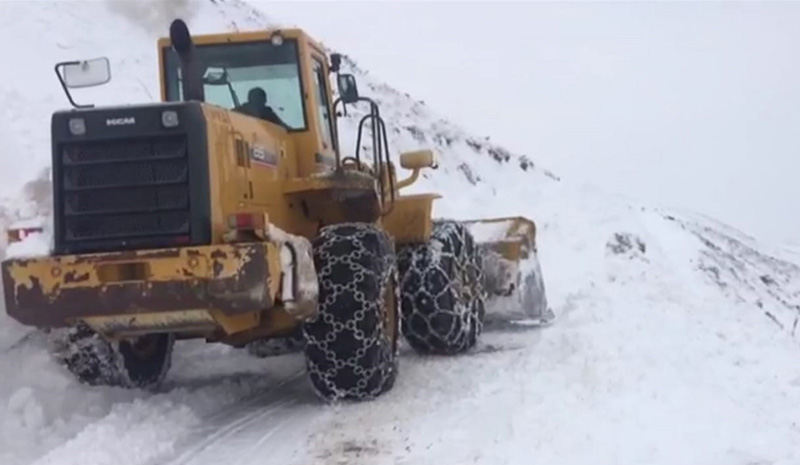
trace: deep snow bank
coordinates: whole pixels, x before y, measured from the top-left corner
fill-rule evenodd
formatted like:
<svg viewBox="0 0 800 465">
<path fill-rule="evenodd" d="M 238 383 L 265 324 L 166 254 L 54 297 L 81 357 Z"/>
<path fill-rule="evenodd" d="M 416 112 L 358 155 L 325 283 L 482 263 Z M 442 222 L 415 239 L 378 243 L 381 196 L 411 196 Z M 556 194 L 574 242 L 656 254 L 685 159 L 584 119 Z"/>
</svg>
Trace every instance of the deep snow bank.
<svg viewBox="0 0 800 465">
<path fill-rule="evenodd" d="M 302 410 L 316 420 L 297 427 L 281 446 L 294 450 L 284 463 L 317 463 L 340 460 L 356 463 L 530 463 L 533 456 L 543 463 L 797 463 L 800 434 L 793 420 L 800 417 L 800 362 L 796 345 L 800 274 L 795 255 L 758 244 L 740 233 L 699 215 L 653 208 L 558 179 L 527 157 L 509 153 L 481 136 L 467 134 L 407 95 L 375 80 L 348 58 L 344 64 L 358 76 L 360 90 L 378 100 L 387 123 L 393 153 L 429 146 L 440 155 L 440 169 L 426 172 L 412 191 L 436 191 L 445 195 L 435 206 L 435 215 L 462 218 L 523 214 L 536 220 L 539 227 L 539 247 L 549 298 L 559 320 L 544 332 L 488 335 L 477 355 L 452 359 L 427 359 L 405 353 L 396 390 L 376 404 L 327 409 Z M 179 344 L 165 391 L 156 394 L 80 386 L 45 356 L 43 342 L 3 315 L 0 322 L 0 429 L 0 463 L 141 464 L 172 448 L 206 416 L 303 371 L 297 356 L 258 361 L 237 350 L 194 343 Z M 17 67 L 21 79 L 4 81 L 0 94 L 0 121 L 4 146 L 0 153 L 4 219 L 48 211 L 49 113 L 68 105 L 51 70 L 53 62 L 77 57 L 110 56 L 114 77 L 109 86 L 75 94 L 77 99 L 102 104 L 157 100 L 155 37 L 166 33 L 171 14 L 181 14 L 195 32 L 262 26 L 267 18 L 236 1 L 177 2 L 168 11 L 132 3 L 0 2 L 0 38 L 27 38 L 36 55 L 4 47 L 0 56 Z M 342 136 L 343 147 L 353 147 L 358 110 L 350 107 Z"/>
</svg>

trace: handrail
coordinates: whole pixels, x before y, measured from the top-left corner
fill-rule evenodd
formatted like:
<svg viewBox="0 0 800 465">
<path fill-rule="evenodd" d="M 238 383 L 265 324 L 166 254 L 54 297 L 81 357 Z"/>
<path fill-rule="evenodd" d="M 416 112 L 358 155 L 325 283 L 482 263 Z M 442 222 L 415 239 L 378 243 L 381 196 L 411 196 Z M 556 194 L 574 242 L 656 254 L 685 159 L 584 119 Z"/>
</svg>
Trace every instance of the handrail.
<svg viewBox="0 0 800 465">
<path fill-rule="evenodd" d="M 389 214 L 393 209 L 395 198 L 395 190 L 394 180 L 390 172 L 391 161 L 390 160 L 388 140 L 385 122 L 380 115 L 379 107 L 375 101 L 367 97 L 359 97 L 355 102 L 368 102 L 371 110 L 359 120 L 355 153 L 356 166 L 361 166 L 361 142 L 366 122 L 370 122 L 373 155 L 372 159 L 377 175 L 382 206 L 382 216 Z M 387 208 L 386 202 L 387 194 L 386 180 L 381 176 L 385 171 L 388 175 L 388 191 L 390 200 Z M 336 99 L 333 106 L 335 115 L 337 105 L 342 101 L 341 97 Z M 337 161 L 337 169 L 341 166 Z M 343 103 L 343 108 L 347 107 Z"/>
</svg>

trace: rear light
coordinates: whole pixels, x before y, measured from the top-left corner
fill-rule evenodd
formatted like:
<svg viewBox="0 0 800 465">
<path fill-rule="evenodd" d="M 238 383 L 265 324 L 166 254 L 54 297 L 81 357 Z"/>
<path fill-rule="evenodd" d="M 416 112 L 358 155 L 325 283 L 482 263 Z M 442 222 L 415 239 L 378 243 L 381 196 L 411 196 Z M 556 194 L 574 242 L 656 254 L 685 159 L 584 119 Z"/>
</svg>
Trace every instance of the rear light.
<svg viewBox="0 0 800 465">
<path fill-rule="evenodd" d="M 8 243 L 20 242 L 32 234 L 43 233 L 43 227 L 25 227 L 23 228 L 10 228 L 7 233 Z"/>
<path fill-rule="evenodd" d="M 229 228 L 237 230 L 253 230 L 253 219 L 252 215 L 248 214 L 241 213 L 229 216 Z"/>
<path fill-rule="evenodd" d="M 180 245 L 188 244 L 192 241 L 191 240 L 190 236 L 182 235 L 184 236 L 178 236 L 174 238 L 174 243 L 177 244 L 182 244 Z"/>
<path fill-rule="evenodd" d="M 256 231 L 261 230 L 263 231 L 268 223 L 266 214 L 262 213 L 237 213 L 229 216 L 228 219 L 228 225 L 230 230 L 239 231 Z"/>
</svg>

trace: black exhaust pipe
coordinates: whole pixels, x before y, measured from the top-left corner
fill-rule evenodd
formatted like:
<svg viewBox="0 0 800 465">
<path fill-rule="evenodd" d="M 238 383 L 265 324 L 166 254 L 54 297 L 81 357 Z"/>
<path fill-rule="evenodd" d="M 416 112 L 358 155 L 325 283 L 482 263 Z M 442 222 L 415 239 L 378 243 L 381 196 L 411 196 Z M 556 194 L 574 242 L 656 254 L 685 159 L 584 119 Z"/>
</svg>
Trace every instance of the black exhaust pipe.
<svg viewBox="0 0 800 465">
<path fill-rule="evenodd" d="M 195 55 L 195 46 L 193 42 L 186 23 L 180 19 L 175 19 L 170 26 L 170 38 L 173 47 L 180 59 L 182 78 L 182 92 L 184 101 L 204 101 L 204 90 L 201 73 Z"/>
</svg>

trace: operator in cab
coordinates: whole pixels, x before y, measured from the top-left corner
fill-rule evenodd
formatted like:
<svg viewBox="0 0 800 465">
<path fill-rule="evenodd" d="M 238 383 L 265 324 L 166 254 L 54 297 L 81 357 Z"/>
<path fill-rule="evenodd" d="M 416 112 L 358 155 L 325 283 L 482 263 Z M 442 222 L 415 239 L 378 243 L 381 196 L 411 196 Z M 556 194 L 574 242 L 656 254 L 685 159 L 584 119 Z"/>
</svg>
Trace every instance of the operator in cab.
<svg viewBox="0 0 800 465">
<path fill-rule="evenodd" d="M 271 107 L 267 105 L 267 94 L 261 87 L 253 87 L 248 93 L 248 101 L 235 109 L 236 111 L 260 118 L 278 125 L 288 130 L 291 129 L 277 114 Z"/>
</svg>

